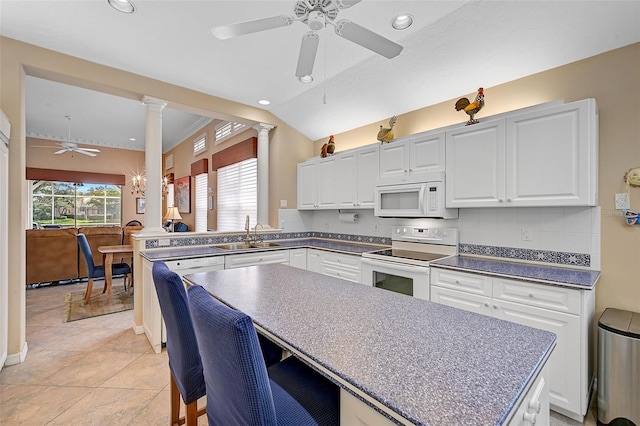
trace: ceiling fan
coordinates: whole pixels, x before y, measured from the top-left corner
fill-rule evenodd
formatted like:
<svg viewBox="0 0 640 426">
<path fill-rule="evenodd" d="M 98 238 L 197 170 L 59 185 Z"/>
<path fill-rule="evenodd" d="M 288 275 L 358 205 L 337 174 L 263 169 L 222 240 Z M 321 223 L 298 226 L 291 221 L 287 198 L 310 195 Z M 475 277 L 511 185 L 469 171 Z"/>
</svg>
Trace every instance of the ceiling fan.
<svg viewBox="0 0 640 426">
<path fill-rule="evenodd" d="M 62 154 L 66 152 L 75 152 L 83 154 L 88 156 L 95 157 L 100 151 L 99 149 L 78 147 L 78 144 L 71 142 L 71 119 L 72 117 L 68 115 L 64 117 L 68 120 L 68 142 L 57 142 L 57 143 L 61 149 L 53 153 L 55 154 Z M 49 146 L 37 146 L 35 147 L 56 148 Z"/>
<path fill-rule="evenodd" d="M 294 7 L 295 16 L 283 15 L 243 22 L 212 28 L 212 32 L 215 37 L 221 40 L 290 25 L 295 21 L 301 21 L 309 27 L 310 31 L 303 36 L 295 75 L 299 78 L 310 76 L 312 73 L 319 42 L 318 31 L 324 28 L 327 24 L 333 26 L 338 35 L 389 59 L 393 58 L 401 52 L 403 47 L 396 43 L 349 20 L 343 19 L 335 21 L 340 10 L 349 8 L 362 0 L 296 0 Z"/>
</svg>

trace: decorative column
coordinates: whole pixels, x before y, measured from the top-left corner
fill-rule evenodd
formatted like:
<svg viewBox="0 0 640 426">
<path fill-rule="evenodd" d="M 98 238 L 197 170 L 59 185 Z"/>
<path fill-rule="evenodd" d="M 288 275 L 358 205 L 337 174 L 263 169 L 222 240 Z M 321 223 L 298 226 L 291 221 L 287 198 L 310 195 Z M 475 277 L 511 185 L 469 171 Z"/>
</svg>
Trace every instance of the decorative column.
<svg viewBox="0 0 640 426">
<path fill-rule="evenodd" d="M 275 126 L 269 124 L 261 123 L 253 127 L 258 132 L 257 153 L 257 222 L 261 224 L 266 228 L 270 227 L 269 222 L 269 133 Z"/>
<path fill-rule="evenodd" d="M 168 102 L 147 96 L 143 96 L 142 102 L 146 107 L 145 164 L 146 183 L 145 196 L 145 212 L 144 229 L 140 232 L 143 234 L 164 233 L 162 226 L 162 188 L 161 184 L 162 178 L 162 112 Z"/>
</svg>

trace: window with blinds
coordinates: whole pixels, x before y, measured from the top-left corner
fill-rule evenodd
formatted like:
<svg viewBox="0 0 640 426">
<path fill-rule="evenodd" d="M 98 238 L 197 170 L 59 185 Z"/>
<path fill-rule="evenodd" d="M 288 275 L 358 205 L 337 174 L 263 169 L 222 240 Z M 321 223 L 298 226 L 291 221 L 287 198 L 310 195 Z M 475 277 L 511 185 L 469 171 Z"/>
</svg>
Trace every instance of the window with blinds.
<svg viewBox="0 0 640 426">
<path fill-rule="evenodd" d="M 207 146 L 206 143 L 206 133 L 205 133 L 194 139 L 193 144 L 193 154 L 194 156 L 203 152 L 206 151 Z"/>
<path fill-rule="evenodd" d="M 204 173 L 195 176 L 195 232 L 203 232 L 207 231 L 207 198 L 208 178 L 208 174 Z"/>
<path fill-rule="evenodd" d="M 224 140 L 242 131 L 246 128 L 245 124 L 234 122 L 223 122 L 216 126 L 215 131 L 215 143 L 216 145 L 220 143 Z"/>
<path fill-rule="evenodd" d="M 244 229 L 246 215 L 249 215 L 251 224 L 255 225 L 257 216 L 257 158 L 251 158 L 241 162 L 217 169 L 217 195 L 218 199 L 217 226 L 217 231 L 236 231 Z"/>
</svg>

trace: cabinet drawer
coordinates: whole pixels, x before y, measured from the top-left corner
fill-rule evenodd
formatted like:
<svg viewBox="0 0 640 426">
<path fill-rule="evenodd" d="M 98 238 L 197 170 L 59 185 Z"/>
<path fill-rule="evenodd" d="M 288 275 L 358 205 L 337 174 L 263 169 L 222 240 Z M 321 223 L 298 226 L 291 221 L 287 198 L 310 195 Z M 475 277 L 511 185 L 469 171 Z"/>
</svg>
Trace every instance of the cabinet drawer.
<svg viewBox="0 0 640 426">
<path fill-rule="evenodd" d="M 200 267 L 204 267 L 218 265 L 224 265 L 224 256 L 214 256 L 212 257 L 207 257 L 186 259 L 176 260 L 167 261 L 165 262 L 169 269 L 173 270 L 188 269 L 192 269 Z"/>
<path fill-rule="evenodd" d="M 359 283 L 361 276 L 361 271 L 350 268 L 342 268 L 342 267 L 329 264 L 323 264 L 322 271 L 323 274 Z"/>
<path fill-rule="evenodd" d="M 501 300 L 519 303 L 572 314 L 580 314 L 581 310 L 581 303 L 580 290 L 577 290 L 540 284 L 535 284 L 495 277 L 493 280 L 493 298 L 496 300 Z"/>
<path fill-rule="evenodd" d="M 324 252 L 322 258 L 323 256 L 323 263 L 329 265 L 334 265 L 339 266 L 345 268 L 350 268 L 360 270 L 361 268 L 361 256 L 356 256 L 346 255 L 330 252 Z"/>
<path fill-rule="evenodd" d="M 487 276 L 437 268 L 431 268 L 431 285 L 435 285 L 461 291 L 467 292 L 472 294 L 490 297 L 492 296 L 492 278 Z"/>
<path fill-rule="evenodd" d="M 436 286 L 431 286 L 430 297 L 430 301 L 464 310 L 490 316 L 492 316 L 492 299 L 489 297 L 472 294 L 466 292 L 448 289 Z"/>
<path fill-rule="evenodd" d="M 255 253 L 231 255 L 225 256 L 225 269 L 228 269 L 255 265 L 277 263 L 289 263 L 289 254 L 287 250 L 279 250 L 275 251 L 271 251 Z"/>
</svg>

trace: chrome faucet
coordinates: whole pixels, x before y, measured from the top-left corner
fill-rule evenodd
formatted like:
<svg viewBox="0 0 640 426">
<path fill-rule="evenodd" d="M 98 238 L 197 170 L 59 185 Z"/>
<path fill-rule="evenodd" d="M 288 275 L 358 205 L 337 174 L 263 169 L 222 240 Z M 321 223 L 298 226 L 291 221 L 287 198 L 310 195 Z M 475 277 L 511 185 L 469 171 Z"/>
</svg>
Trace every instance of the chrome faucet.
<svg viewBox="0 0 640 426">
<path fill-rule="evenodd" d="M 254 228 L 254 243 L 258 243 L 257 230 L 258 226 L 259 226 L 263 229 L 264 229 L 262 224 L 261 223 L 257 223 Z"/>
<path fill-rule="evenodd" d="M 250 216 L 248 215 L 246 215 L 245 228 L 246 233 L 245 242 L 246 244 L 250 244 Z"/>
</svg>

